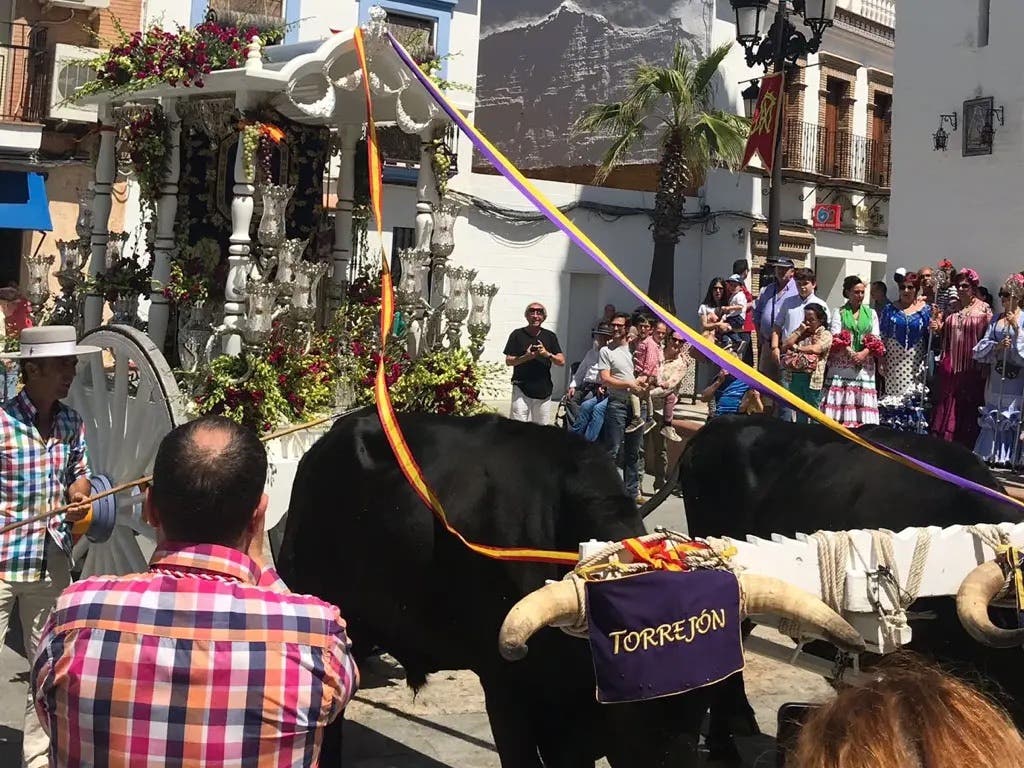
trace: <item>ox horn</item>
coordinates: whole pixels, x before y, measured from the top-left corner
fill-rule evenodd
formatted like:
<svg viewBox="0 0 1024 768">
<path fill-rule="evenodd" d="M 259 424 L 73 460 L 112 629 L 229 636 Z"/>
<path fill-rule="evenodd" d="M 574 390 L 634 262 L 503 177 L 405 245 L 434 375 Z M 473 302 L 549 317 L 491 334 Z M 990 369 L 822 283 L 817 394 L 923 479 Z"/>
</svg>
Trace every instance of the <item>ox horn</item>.
<svg viewBox="0 0 1024 768">
<path fill-rule="evenodd" d="M 840 616 L 818 599 L 796 587 L 779 579 L 751 574 L 740 574 L 739 579 L 743 597 L 742 608 L 743 616 L 758 614 L 776 614 L 819 630 L 825 638 L 844 650 L 856 652 L 865 650 L 865 644 L 859 633 Z M 549 584 L 523 598 L 509 612 L 499 632 L 499 652 L 504 659 L 511 661 L 521 660 L 527 653 L 527 642 L 541 628 L 555 624 L 563 624 L 576 619 L 580 608 L 579 599 L 574 585 L 568 580 Z"/>
<path fill-rule="evenodd" d="M 563 580 L 550 583 L 522 598 L 508 613 L 499 632 L 499 651 L 502 657 L 509 661 L 517 661 L 523 659 L 528 651 L 527 642 L 539 629 L 553 624 L 571 621 L 577 616 L 580 608 L 579 598 L 575 587 L 571 581 Z"/>
<path fill-rule="evenodd" d="M 858 632 L 837 613 L 816 597 L 791 584 L 777 578 L 748 573 L 739 575 L 744 599 L 742 606 L 744 616 L 763 614 L 778 615 L 820 631 L 823 637 L 844 651 L 861 652 L 866 648 L 865 642 Z"/>
<path fill-rule="evenodd" d="M 1003 571 L 996 561 L 988 561 L 975 568 L 962 582 L 956 597 L 957 612 L 962 626 L 972 638 L 981 643 L 996 648 L 1009 648 L 1024 645 L 1024 629 L 1010 630 L 997 627 L 993 624 L 988 614 L 988 607 L 993 598 L 1002 590 L 1005 582 Z"/>
</svg>

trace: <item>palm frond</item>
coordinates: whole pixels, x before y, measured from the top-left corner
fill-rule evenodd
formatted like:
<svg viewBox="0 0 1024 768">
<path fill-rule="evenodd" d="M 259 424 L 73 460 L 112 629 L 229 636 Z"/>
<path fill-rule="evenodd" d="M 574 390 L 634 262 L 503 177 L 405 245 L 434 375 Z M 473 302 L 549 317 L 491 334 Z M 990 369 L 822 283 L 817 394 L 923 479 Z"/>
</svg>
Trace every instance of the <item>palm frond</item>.
<svg viewBox="0 0 1024 768">
<path fill-rule="evenodd" d="M 574 122 L 570 129 L 571 136 L 583 133 L 593 133 L 616 132 L 621 118 L 623 102 L 615 102 L 606 104 L 598 104 L 588 107 Z"/>
<path fill-rule="evenodd" d="M 602 184 L 608 176 L 621 162 L 626 152 L 642 140 L 646 134 L 646 129 L 642 122 L 637 122 L 619 135 L 605 153 L 595 175 L 595 184 Z"/>
<path fill-rule="evenodd" d="M 713 79 L 719 68 L 731 49 L 733 43 L 725 43 L 714 50 L 706 57 L 698 62 L 694 69 L 690 83 L 690 89 L 695 102 L 702 104 L 710 104 L 712 92 Z"/>
</svg>

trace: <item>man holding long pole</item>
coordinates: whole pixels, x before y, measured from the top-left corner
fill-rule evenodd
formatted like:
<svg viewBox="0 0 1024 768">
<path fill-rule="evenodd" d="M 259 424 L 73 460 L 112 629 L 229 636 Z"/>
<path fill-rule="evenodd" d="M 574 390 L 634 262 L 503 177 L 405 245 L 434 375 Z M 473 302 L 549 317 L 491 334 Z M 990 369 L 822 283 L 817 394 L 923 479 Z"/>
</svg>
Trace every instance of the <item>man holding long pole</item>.
<svg viewBox="0 0 1024 768">
<path fill-rule="evenodd" d="M 19 352 L 6 354 L 1 357 L 20 361 L 24 388 L 0 408 L 0 525 L 12 523 L 71 502 L 82 503 L 91 494 L 84 422 L 77 412 L 60 401 L 67 396 L 75 375 L 78 354 L 101 352 L 98 347 L 78 346 L 73 326 L 46 326 L 22 330 Z M 85 517 L 89 508 L 87 502 L 62 514 L 0 535 L 0 641 L 6 634 L 16 603 L 19 611 L 26 655 L 31 663 L 45 622 L 61 591 L 70 584 L 71 524 Z M 23 748 L 24 765 L 28 768 L 42 768 L 48 765 L 49 740 L 36 715 L 31 699 L 27 698 Z"/>
</svg>

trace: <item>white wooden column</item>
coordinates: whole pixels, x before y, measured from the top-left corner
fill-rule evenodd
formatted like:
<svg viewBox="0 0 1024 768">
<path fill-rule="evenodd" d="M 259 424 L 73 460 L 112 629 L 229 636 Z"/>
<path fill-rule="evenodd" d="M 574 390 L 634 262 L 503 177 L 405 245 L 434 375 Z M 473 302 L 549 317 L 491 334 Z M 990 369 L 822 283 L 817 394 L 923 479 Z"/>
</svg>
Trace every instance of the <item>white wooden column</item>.
<svg viewBox="0 0 1024 768">
<path fill-rule="evenodd" d="M 229 328 L 240 328 L 243 320 L 246 298 L 246 282 L 251 266 L 251 242 L 250 231 L 254 208 L 254 177 L 245 167 L 241 127 L 239 135 L 234 167 L 234 182 L 231 209 L 232 230 L 229 241 L 229 267 L 225 291 L 224 324 Z M 225 338 L 223 351 L 230 355 L 238 355 L 241 350 L 241 340 L 236 334 Z M 249 93 L 239 92 L 236 96 L 236 107 L 243 115 L 253 105 Z"/>
<path fill-rule="evenodd" d="M 163 107 L 169 125 L 168 164 L 157 205 L 152 277 L 154 282 L 148 318 L 148 334 L 158 349 L 163 350 L 165 342 L 169 315 L 168 301 L 164 295 L 163 288 L 169 281 L 171 260 L 175 246 L 175 223 L 178 200 L 180 165 L 180 144 L 181 120 L 177 110 L 177 100 L 173 98 L 164 99 Z"/>
<path fill-rule="evenodd" d="M 254 167 L 251 175 L 245 167 L 241 126 L 239 127 L 234 172 L 233 197 L 231 205 L 232 231 L 229 240 L 229 269 L 225 288 L 224 325 L 232 329 L 241 328 L 246 302 L 246 283 L 251 266 L 251 242 L 250 231 L 254 208 Z M 257 37 L 253 37 L 247 49 L 246 72 L 262 70 L 260 45 Z M 243 116 L 256 105 L 256 97 L 248 91 L 237 91 L 235 101 L 236 108 Z M 225 338 L 223 353 L 235 356 L 241 353 L 241 340 L 236 334 Z"/>
<path fill-rule="evenodd" d="M 434 137 L 435 129 L 434 122 L 430 121 L 419 133 L 420 141 L 420 164 L 417 181 L 417 198 L 415 224 L 416 242 L 415 249 L 429 254 L 429 248 L 433 225 L 432 213 L 434 205 L 438 202 L 438 198 L 432 160 L 433 153 L 431 143 Z"/>
<path fill-rule="evenodd" d="M 94 194 L 92 204 L 92 229 L 90 241 L 91 254 L 87 273 L 93 279 L 105 269 L 106 255 L 109 238 L 109 220 L 112 204 L 111 194 L 116 170 L 116 129 L 111 116 L 109 106 L 101 106 L 99 113 L 99 143 L 94 182 Z M 88 331 L 99 326 L 102 319 L 104 300 L 102 296 L 92 293 L 86 295 L 84 313 L 84 329 Z"/>
<path fill-rule="evenodd" d="M 331 278 L 332 296 L 342 297 L 343 285 L 347 283 L 349 267 L 352 256 L 353 218 L 356 149 L 359 137 L 359 127 L 354 125 L 341 125 L 338 129 L 341 150 L 339 173 L 337 184 L 337 201 L 335 209 L 335 233 L 332 255 L 333 272 Z"/>
</svg>

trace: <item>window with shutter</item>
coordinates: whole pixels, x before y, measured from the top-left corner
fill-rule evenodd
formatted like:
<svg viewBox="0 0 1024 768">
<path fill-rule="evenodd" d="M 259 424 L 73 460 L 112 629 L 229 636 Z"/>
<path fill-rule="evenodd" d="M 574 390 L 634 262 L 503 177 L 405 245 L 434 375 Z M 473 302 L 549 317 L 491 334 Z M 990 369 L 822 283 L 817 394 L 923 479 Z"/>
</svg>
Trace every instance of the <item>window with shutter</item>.
<svg viewBox="0 0 1024 768">
<path fill-rule="evenodd" d="M 283 15 L 283 0 L 210 0 L 209 8 L 219 15 L 250 17 L 255 21 L 262 17 L 280 20 Z"/>
<path fill-rule="evenodd" d="M 428 61 L 436 55 L 435 27 L 435 20 L 387 11 L 387 23 L 389 30 L 417 62 Z"/>
</svg>

